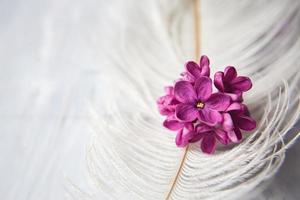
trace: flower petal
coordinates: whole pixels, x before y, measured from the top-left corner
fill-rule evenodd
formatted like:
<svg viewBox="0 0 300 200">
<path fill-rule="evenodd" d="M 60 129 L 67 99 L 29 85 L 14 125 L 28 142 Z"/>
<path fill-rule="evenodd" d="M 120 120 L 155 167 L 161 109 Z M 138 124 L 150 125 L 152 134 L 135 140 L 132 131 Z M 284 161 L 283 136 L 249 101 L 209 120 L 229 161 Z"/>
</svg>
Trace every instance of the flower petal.
<svg viewBox="0 0 300 200">
<path fill-rule="evenodd" d="M 186 122 L 190 122 L 196 119 L 199 115 L 199 111 L 191 104 L 180 104 L 176 107 L 175 112 L 175 117 L 181 121 Z"/>
<path fill-rule="evenodd" d="M 223 80 L 224 82 L 224 73 L 222 72 L 216 72 L 214 76 L 214 84 L 217 89 L 222 92 L 224 92 L 224 89 L 225 91 Z"/>
<path fill-rule="evenodd" d="M 245 92 L 246 91 L 247 91 L 252 88 L 252 83 L 250 79 L 250 78 L 242 76 L 239 76 L 234 79 L 233 79 L 231 83 L 232 85 L 231 84 L 232 89 L 233 89 Z"/>
<path fill-rule="evenodd" d="M 158 97 L 160 98 L 156 101 L 158 109 L 161 115 L 168 115 L 166 116 L 172 115 L 173 112 L 174 114 L 175 109 L 172 109 L 172 106 L 170 105 L 172 101 L 173 97 L 169 95 L 165 95 L 167 96 Z"/>
<path fill-rule="evenodd" d="M 192 75 L 188 72 L 183 72 L 182 74 L 181 72 L 182 79 L 180 80 L 182 80 L 194 83 L 195 81 L 195 79 L 193 75 Z"/>
<path fill-rule="evenodd" d="M 173 95 L 174 94 L 174 90 L 173 86 L 167 86 L 164 88 L 166 95 Z"/>
<path fill-rule="evenodd" d="M 230 114 L 226 113 L 224 113 L 223 116 L 223 121 L 222 125 L 224 129 L 224 130 L 229 131 L 233 130 L 234 129 L 234 125 L 231 117 Z"/>
<path fill-rule="evenodd" d="M 239 117 L 236 123 L 237 123 L 238 127 L 243 130 L 248 131 L 252 130 L 256 128 L 256 121 L 250 117 L 243 115 L 239 116 Z"/>
<path fill-rule="evenodd" d="M 216 137 L 220 143 L 224 144 L 225 145 L 229 143 L 229 139 L 226 131 L 219 129 L 215 129 Z"/>
<path fill-rule="evenodd" d="M 197 78 L 201 76 L 201 70 L 198 64 L 193 61 L 188 61 L 190 62 L 187 62 L 185 66 L 188 73 L 189 72 L 192 76 L 193 74 L 194 78 Z"/>
<path fill-rule="evenodd" d="M 201 74 L 202 76 L 206 76 L 209 77 L 210 75 L 210 70 L 209 66 L 210 64 L 209 60 L 207 56 L 203 55 L 202 57 L 201 55 L 200 62 Z"/>
<path fill-rule="evenodd" d="M 198 116 L 199 121 L 200 121 L 210 126 L 215 126 L 217 124 L 222 122 L 223 118 L 221 114 L 217 111 L 208 109 L 201 109 L 203 110 L 199 110 L 199 118 Z"/>
<path fill-rule="evenodd" d="M 175 141 L 177 146 L 180 147 L 184 147 L 188 144 L 190 139 L 193 137 L 194 133 L 193 131 L 190 131 L 184 128 L 177 133 Z"/>
<path fill-rule="evenodd" d="M 170 130 L 174 130 L 173 131 L 181 129 L 184 127 L 184 123 L 177 121 L 179 120 L 171 119 L 167 119 L 163 122 L 163 126 Z"/>
<path fill-rule="evenodd" d="M 213 134 L 209 134 L 209 135 L 204 136 L 201 144 L 201 148 L 204 153 L 211 154 L 215 152 L 216 145 L 216 141 L 214 136 Z"/>
<path fill-rule="evenodd" d="M 203 76 L 199 78 L 198 78 L 195 83 L 195 89 L 197 96 L 197 98 L 203 101 L 205 101 L 211 96 L 212 90 L 212 82 L 210 78 Z"/>
<path fill-rule="evenodd" d="M 233 103 L 232 102 L 226 110 L 226 112 L 236 110 L 234 111 L 238 110 L 242 110 L 242 105 L 240 103 L 234 102 Z"/>
<path fill-rule="evenodd" d="M 186 103 L 195 101 L 197 97 L 194 89 L 190 82 L 186 81 L 178 81 L 177 83 L 176 81 L 174 88 L 174 92 L 175 98 L 179 101 L 183 103 Z"/>
<path fill-rule="evenodd" d="M 228 97 L 229 95 L 232 101 L 236 101 L 241 102 L 243 100 L 242 95 L 243 94 L 239 91 L 232 91 L 232 93 L 227 93 L 225 92 L 224 94 L 228 95 Z"/>
<path fill-rule="evenodd" d="M 230 81 L 237 77 L 237 73 L 235 68 L 231 66 L 229 66 L 225 68 L 224 73 L 224 80 L 228 82 L 232 82 Z"/>
<path fill-rule="evenodd" d="M 194 138 L 192 138 L 188 141 L 191 143 L 199 142 L 198 141 L 202 139 L 205 134 L 199 133 L 195 133 L 193 137 Z"/>
<path fill-rule="evenodd" d="M 229 138 L 232 142 L 236 143 L 240 142 L 242 138 L 242 134 L 239 128 L 236 128 L 232 131 L 228 131 L 227 133 Z"/>
<path fill-rule="evenodd" d="M 248 108 L 245 104 L 241 104 L 242 110 L 241 108 L 242 111 L 245 115 L 250 117 L 250 113 Z"/>
<path fill-rule="evenodd" d="M 185 124 L 184 122 L 184 126 L 187 130 L 191 131 L 194 131 L 194 124 L 190 122 L 186 122 Z"/>
<path fill-rule="evenodd" d="M 195 135 L 193 137 L 190 141 L 192 143 L 196 142 L 202 139 L 202 137 L 204 137 L 207 133 L 212 132 L 212 128 L 211 127 L 206 125 L 202 123 L 202 124 L 197 125 L 195 132 Z"/>
<path fill-rule="evenodd" d="M 205 106 L 211 109 L 219 111 L 225 111 L 228 107 L 230 104 L 230 97 L 224 94 L 220 93 L 213 93 L 205 103 Z"/>
<path fill-rule="evenodd" d="M 208 126 L 208 125 L 201 123 L 203 124 L 198 124 L 196 127 L 196 132 L 199 133 L 204 133 L 212 131 L 212 127 Z"/>
</svg>

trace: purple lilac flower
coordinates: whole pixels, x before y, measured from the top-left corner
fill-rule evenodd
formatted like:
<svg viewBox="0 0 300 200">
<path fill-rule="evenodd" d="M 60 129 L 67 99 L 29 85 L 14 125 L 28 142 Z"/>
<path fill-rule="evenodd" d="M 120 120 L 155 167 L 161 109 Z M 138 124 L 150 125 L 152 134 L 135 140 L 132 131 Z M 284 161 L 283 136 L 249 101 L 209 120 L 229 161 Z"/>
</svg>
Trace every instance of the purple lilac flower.
<svg viewBox="0 0 300 200">
<path fill-rule="evenodd" d="M 178 120 L 186 122 L 191 122 L 197 119 L 205 124 L 213 126 L 217 124 L 222 122 L 223 118 L 220 112 L 226 110 L 230 103 L 230 97 L 227 96 L 221 93 L 216 93 L 212 94 L 212 82 L 210 78 L 203 76 L 197 79 L 194 86 L 188 81 L 180 81 L 175 84 L 174 91 L 174 95 L 176 99 L 180 102 L 177 106 L 175 110 L 175 115 Z"/>
<path fill-rule="evenodd" d="M 181 122 L 176 119 L 175 118 L 174 116 L 170 116 L 164 121 L 163 125 L 170 130 L 177 131 L 176 141 L 176 145 L 180 147 L 182 147 L 186 146 L 189 142 L 189 140 L 193 138 L 194 134 L 194 127 L 193 123 L 187 122 Z"/>
<path fill-rule="evenodd" d="M 248 77 L 242 76 L 237 76 L 237 73 L 235 68 L 231 66 L 227 66 L 229 67 L 226 67 L 224 72 L 216 72 L 214 78 L 214 84 L 219 91 L 227 94 L 231 96 L 234 101 L 239 100 L 237 101 L 242 101 L 242 93 L 247 91 L 252 88 L 252 83 L 250 79 Z"/>
<path fill-rule="evenodd" d="M 166 94 L 158 99 L 157 101 L 158 109 L 161 115 L 169 116 L 174 114 L 175 110 L 176 107 L 179 102 L 175 99 L 174 94 L 174 88 L 172 86 L 168 86 L 166 87 L 165 88 L 165 92 Z"/>
<path fill-rule="evenodd" d="M 210 154 L 215 152 L 217 143 L 226 145 L 232 142 L 237 144 L 242 138 L 242 134 L 241 130 L 248 131 L 255 129 L 256 125 L 256 121 L 252 118 L 246 105 L 242 104 L 243 100 L 242 93 L 248 91 L 252 86 L 251 80 L 247 77 L 243 76 L 238 76 L 235 68 L 230 66 L 226 68 L 224 72 L 217 72 L 214 76 L 214 84 L 218 90 L 217 94 L 212 92 L 212 81 L 209 77 L 210 73 L 209 60 L 206 56 L 202 56 L 199 65 L 192 61 L 186 62 L 185 70 L 182 74 L 183 78 L 176 81 L 173 86 L 169 86 L 165 88 L 165 95 L 161 97 L 157 100 L 158 109 L 161 115 L 167 116 L 163 124 L 167 129 L 177 132 L 175 140 L 177 147 L 184 147 L 190 143 L 199 142 L 201 150 L 205 153 Z"/>
<path fill-rule="evenodd" d="M 231 141 L 235 143 L 239 142 L 242 139 L 242 135 L 241 130 L 248 131 L 250 131 L 256 128 L 256 121 L 252 118 L 251 118 L 250 114 L 246 105 L 239 103 L 233 103 L 228 107 L 226 111 L 227 111 L 231 118 L 234 128 L 232 131 L 228 131 L 228 136 Z"/>
<path fill-rule="evenodd" d="M 205 153 L 211 154 L 215 152 L 216 146 L 216 142 L 218 141 L 222 144 L 226 145 L 229 143 L 229 139 L 227 133 L 222 127 L 223 126 L 219 126 L 211 127 L 213 126 L 208 126 L 205 124 L 201 124 L 197 125 L 194 136 L 189 142 L 192 142 L 190 143 L 201 141 L 201 145 L 200 146 L 201 150 Z"/>
<path fill-rule="evenodd" d="M 210 63 L 208 57 L 204 55 L 200 59 L 200 61 L 199 66 L 196 62 L 192 61 L 188 61 L 185 65 L 185 67 L 186 71 L 182 73 L 182 75 L 184 78 L 184 80 L 194 83 L 196 80 L 202 76 L 210 77 L 210 70 L 209 65 Z"/>
</svg>

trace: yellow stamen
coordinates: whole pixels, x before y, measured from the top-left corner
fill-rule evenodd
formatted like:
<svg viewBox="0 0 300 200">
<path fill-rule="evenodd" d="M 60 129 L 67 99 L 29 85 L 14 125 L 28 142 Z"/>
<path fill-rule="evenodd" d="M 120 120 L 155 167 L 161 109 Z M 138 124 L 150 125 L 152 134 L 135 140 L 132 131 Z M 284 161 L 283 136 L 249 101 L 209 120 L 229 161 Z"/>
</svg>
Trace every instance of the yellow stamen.
<svg viewBox="0 0 300 200">
<path fill-rule="evenodd" d="M 196 106 L 196 107 L 201 109 L 204 108 L 204 103 L 200 102 L 198 102 Z"/>
</svg>

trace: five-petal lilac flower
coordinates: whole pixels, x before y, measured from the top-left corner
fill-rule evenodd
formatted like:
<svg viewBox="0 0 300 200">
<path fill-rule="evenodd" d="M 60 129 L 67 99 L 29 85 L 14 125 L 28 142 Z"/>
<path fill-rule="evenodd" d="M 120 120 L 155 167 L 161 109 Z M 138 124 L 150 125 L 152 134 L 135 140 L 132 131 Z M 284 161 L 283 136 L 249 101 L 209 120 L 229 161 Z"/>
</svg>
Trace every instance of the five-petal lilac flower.
<svg viewBox="0 0 300 200">
<path fill-rule="evenodd" d="M 226 110 L 230 103 L 230 97 L 225 95 L 221 93 L 216 93 L 212 94 L 212 82 L 210 78 L 202 76 L 195 81 L 194 87 L 189 81 L 180 81 L 175 84 L 174 91 L 174 95 L 176 99 L 181 103 L 177 105 L 175 111 L 175 115 L 178 120 L 186 122 L 191 122 L 195 120 L 195 119 L 199 119 L 199 121 L 211 126 L 215 125 L 222 122 L 223 118 L 220 112 Z"/>
<path fill-rule="evenodd" d="M 235 143 L 239 142 L 242 138 L 241 130 L 248 131 L 255 129 L 256 125 L 255 120 L 251 117 L 246 105 L 242 104 L 243 100 L 242 96 L 244 92 L 248 91 L 252 86 L 251 80 L 247 77 L 243 76 L 238 76 L 235 68 L 230 66 L 226 68 L 224 72 L 217 72 L 214 76 L 214 84 L 219 91 L 213 94 L 212 87 L 212 81 L 210 77 L 209 59 L 205 56 L 202 56 L 199 65 L 192 61 L 187 62 L 185 68 L 186 71 L 181 74 L 183 77 L 176 81 L 174 86 L 165 87 L 165 95 L 159 98 L 157 101 L 159 112 L 166 117 L 163 125 L 170 130 L 177 132 L 175 142 L 178 147 L 184 147 L 189 144 L 200 141 L 200 147 L 203 152 L 209 154 L 215 153 L 217 142 L 221 144 L 226 145 L 232 142 Z"/>
<path fill-rule="evenodd" d="M 215 152 L 216 146 L 216 142 L 218 141 L 222 144 L 226 145 L 229 143 L 229 139 L 226 131 L 220 126 L 214 127 L 208 126 L 205 124 L 200 124 L 198 125 L 197 126 L 194 135 L 195 136 L 191 139 L 190 140 L 191 143 L 196 142 L 201 140 L 201 144 L 200 146 L 201 150 L 205 153 L 211 154 Z"/>
<path fill-rule="evenodd" d="M 228 136 L 231 141 L 235 143 L 239 142 L 242 138 L 242 135 L 241 130 L 248 131 L 250 131 L 256 128 L 256 122 L 252 117 L 251 119 L 250 113 L 246 105 L 239 103 L 233 103 L 226 110 L 230 116 L 233 126 L 234 124 L 234 129 L 230 131 L 228 131 Z"/>
<path fill-rule="evenodd" d="M 174 116 L 170 116 L 164 121 L 163 125 L 170 130 L 177 131 L 177 134 L 175 142 L 178 147 L 182 147 L 186 146 L 189 142 L 190 138 L 191 140 L 195 134 L 194 126 L 193 123 L 189 122 L 181 122 L 177 120 Z"/>
<path fill-rule="evenodd" d="M 185 67 L 186 71 L 182 73 L 182 76 L 185 78 L 183 79 L 193 83 L 194 82 L 199 78 L 202 76 L 210 77 L 210 71 L 209 64 L 210 64 L 209 60 L 207 56 L 203 55 L 202 57 L 201 55 L 199 66 L 196 62 L 192 61 L 188 61 L 185 65 Z"/>
<path fill-rule="evenodd" d="M 175 110 L 176 107 L 179 102 L 175 99 L 174 94 L 174 87 L 170 86 L 166 86 L 168 87 L 165 87 L 165 93 L 167 94 L 161 97 L 157 100 L 158 109 L 161 115 L 164 115 L 169 116 L 174 114 Z"/>
<path fill-rule="evenodd" d="M 237 100 L 241 101 L 242 92 L 245 92 L 252 88 L 252 83 L 250 79 L 248 77 L 242 76 L 237 76 L 237 73 L 235 68 L 231 66 L 227 66 L 229 67 L 226 67 L 224 72 L 216 72 L 214 78 L 214 83 L 217 89 L 221 92 L 226 93 L 231 96 L 233 100 Z"/>
</svg>

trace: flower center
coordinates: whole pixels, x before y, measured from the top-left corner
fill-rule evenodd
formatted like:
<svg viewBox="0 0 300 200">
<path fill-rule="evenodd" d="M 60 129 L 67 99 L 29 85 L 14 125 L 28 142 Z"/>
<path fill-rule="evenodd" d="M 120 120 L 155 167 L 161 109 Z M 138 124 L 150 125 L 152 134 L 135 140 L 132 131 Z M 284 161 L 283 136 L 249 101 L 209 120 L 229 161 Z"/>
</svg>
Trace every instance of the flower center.
<svg viewBox="0 0 300 200">
<path fill-rule="evenodd" d="M 199 109 L 203 109 L 205 105 L 203 102 L 197 102 L 196 107 Z"/>
</svg>

